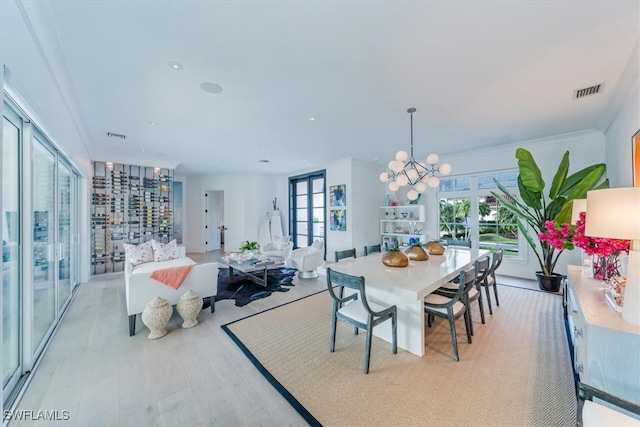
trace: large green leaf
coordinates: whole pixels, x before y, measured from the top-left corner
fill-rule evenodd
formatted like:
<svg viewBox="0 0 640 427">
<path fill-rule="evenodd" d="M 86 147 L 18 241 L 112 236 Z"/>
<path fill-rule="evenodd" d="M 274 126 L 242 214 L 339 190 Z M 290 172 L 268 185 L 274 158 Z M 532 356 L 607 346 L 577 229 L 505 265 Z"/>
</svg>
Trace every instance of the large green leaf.
<svg viewBox="0 0 640 427">
<path fill-rule="evenodd" d="M 571 222 L 572 214 L 573 203 L 571 202 L 566 202 L 558 214 L 554 217 L 554 221 L 557 223 L 569 223 Z"/>
<path fill-rule="evenodd" d="M 560 190 L 559 194 L 566 194 L 569 192 L 584 179 L 584 178 L 595 170 L 600 170 L 601 174 L 600 175 L 601 177 L 606 169 L 606 165 L 601 163 L 589 166 L 567 177 L 564 182 Z"/>
<path fill-rule="evenodd" d="M 557 171 L 553 179 L 551 187 L 549 191 L 549 198 L 552 200 L 556 198 L 560 194 L 560 190 L 567 176 L 568 171 L 569 167 L 569 151 L 566 151 L 564 154 Z"/>
<path fill-rule="evenodd" d="M 518 148 L 516 151 L 516 157 L 518 160 L 519 174 L 526 189 L 534 193 L 542 192 L 544 190 L 545 184 L 540 171 L 530 152 L 523 148 Z"/>
<path fill-rule="evenodd" d="M 600 189 L 604 189 L 609 188 L 609 180 L 607 179 L 605 179 L 602 183 L 594 188 L 594 190 Z"/>
<path fill-rule="evenodd" d="M 567 199 L 575 199 L 586 198 L 587 192 L 595 188 L 597 184 L 600 180 L 604 172 L 604 169 L 596 168 L 589 173 L 580 181 L 575 185 L 567 195 Z"/>
<path fill-rule="evenodd" d="M 567 198 L 560 196 L 555 199 L 547 206 L 547 210 L 545 212 L 545 220 L 550 220 L 554 219 L 557 215 L 567 203 Z"/>
<path fill-rule="evenodd" d="M 527 189 L 522 180 L 520 174 L 517 179 L 518 187 L 521 196 L 524 203 L 528 206 L 536 210 L 542 209 L 542 192 L 533 192 Z"/>
</svg>

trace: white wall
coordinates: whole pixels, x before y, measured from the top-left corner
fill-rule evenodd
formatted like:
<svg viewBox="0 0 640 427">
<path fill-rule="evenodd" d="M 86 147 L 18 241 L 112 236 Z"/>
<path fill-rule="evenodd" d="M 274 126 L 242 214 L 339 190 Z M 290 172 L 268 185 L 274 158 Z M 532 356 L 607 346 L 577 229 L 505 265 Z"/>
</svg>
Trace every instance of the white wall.
<svg viewBox="0 0 640 427">
<path fill-rule="evenodd" d="M 224 191 L 224 214 L 226 230 L 225 235 L 225 250 L 237 250 L 243 240 L 257 240 L 259 222 L 266 217 L 266 213 L 272 211 L 271 203 L 276 194 L 276 178 L 253 175 L 218 175 L 208 177 L 190 176 L 185 191 L 185 204 L 188 208 L 185 212 L 185 227 L 186 231 L 185 247 L 188 252 L 205 253 L 205 218 L 204 214 L 205 204 L 204 194 L 208 191 Z"/>
<path fill-rule="evenodd" d="M 632 144 L 631 139 L 634 134 L 640 130 L 640 91 L 637 79 L 635 86 L 630 93 L 618 115 L 612 123 L 606 133 L 606 152 L 607 174 L 609 176 L 611 187 L 628 187 L 633 186 L 632 163 Z"/>
<path fill-rule="evenodd" d="M 364 255 L 364 246 L 380 243 L 381 237 L 379 233 L 380 229 L 380 220 L 382 217 L 382 212 L 380 208 L 384 204 L 385 192 L 385 184 L 379 180 L 380 173 L 384 171 L 386 166 L 382 165 L 353 161 L 352 166 L 352 186 L 353 190 L 351 202 L 348 201 L 349 214 L 353 216 L 352 221 L 352 239 L 353 245 L 356 249 L 358 256 Z"/>
</svg>

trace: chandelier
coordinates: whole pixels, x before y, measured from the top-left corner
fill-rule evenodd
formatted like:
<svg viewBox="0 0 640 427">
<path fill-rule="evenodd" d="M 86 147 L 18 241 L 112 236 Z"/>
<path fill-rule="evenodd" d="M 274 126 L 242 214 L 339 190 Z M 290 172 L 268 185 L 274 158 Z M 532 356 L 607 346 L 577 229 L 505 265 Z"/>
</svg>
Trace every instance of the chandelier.
<svg viewBox="0 0 640 427">
<path fill-rule="evenodd" d="M 426 190 L 427 186 L 432 187 L 439 187 L 440 180 L 435 174 L 448 175 L 451 171 L 451 167 L 448 163 L 444 163 L 437 167 L 439 159 L 438 154 L 431 154 L 427 156 L 426 163 L 416 161 L 414 157 L 413 144 L 413 113 L 417 110 L 414 108 L 410 108 L 406 111 L 411 114 L 411 144 L 410 159 L 406 151 L 401 150 L 396 153 L 395 160 L 391 160 L 388 164 L 389 171 L 380 174 L 380 180 L 383 182 L 389 182 L 388 187 L 392 192 L 397 191 L 400 187 L 411 186 L 407 194 L 408 200 L 416 200 L 420 194 Z"/>
</svg>

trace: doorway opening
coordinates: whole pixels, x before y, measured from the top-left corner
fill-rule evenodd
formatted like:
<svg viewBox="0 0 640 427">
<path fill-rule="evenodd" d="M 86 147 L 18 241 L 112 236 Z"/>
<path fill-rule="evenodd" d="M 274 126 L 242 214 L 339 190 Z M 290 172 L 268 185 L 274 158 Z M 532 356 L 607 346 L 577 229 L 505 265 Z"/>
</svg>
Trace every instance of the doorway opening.
<svg viewBox="0 0 640 427">
<path fill-rule="evenodd" d="M 210 252 L 218 250 L 224 250 L 224 233 L 226 229 L 224 225 L 224 191 L 218 190 L 207 190 L 205 193 L 205 251 Z"/>
</svg>

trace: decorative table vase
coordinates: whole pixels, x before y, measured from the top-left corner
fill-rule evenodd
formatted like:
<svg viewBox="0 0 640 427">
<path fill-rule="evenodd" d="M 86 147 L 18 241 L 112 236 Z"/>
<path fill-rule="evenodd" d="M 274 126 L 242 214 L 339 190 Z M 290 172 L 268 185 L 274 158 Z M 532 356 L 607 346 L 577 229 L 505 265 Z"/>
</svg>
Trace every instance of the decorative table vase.
<svg viewBox="0 0 640 427">
<path fill-rule="evenodd" d="M 419 244 L 413 245 L 406 250 L 405 249 L 405 253 L 410 260 L 417 261 L 425 261 L 429 259 L 429 255 L 428 255 L 426 250 Z"/>
<path fill-rule="evenodd" d="M 198 294 L 191 290 L 189 290 L 182 295 L 176 307 L 178 314 L 183 318 L 182 328 L 190 328 L 198 324 L 197 316 L 203 308 L 203 300 Z"/>
<path fill-rule="evenodd" d="M 592 268 L 593 278 L 604 281 L 607 281 L 613 277 L 620 276 L 620 252 L 615 252 L 607 256 L 603 256 L 593 255 Z"/>
<path fill-rule="evenodd" d="M 430 255 L 440 255 L 444 254 L 445 248 L 439 242 L 435 241 L 430 241 L 432 242 L 427 242 L 424 246 L 427 250 Z"/>
<path fill-rule="evenodd" d="M 409 258 L 402 251 L 398 250 L 391 250 L 384 253 L 382 257 L 382 262 L 385 266 L 390 267 L 407 267 L 409 263 Z"/>
<path fill-rule="evenodd" d="M 166 326 L 173 312 L 172 306 L 168 302 L 168 301 L 160 297 L 155 297 L 151 302 L 147 303 L 141 317 L 143 322 L 150 330 L 149 339 L 155 339 L 163 337 L 167 334 Z"/>
</svg>

